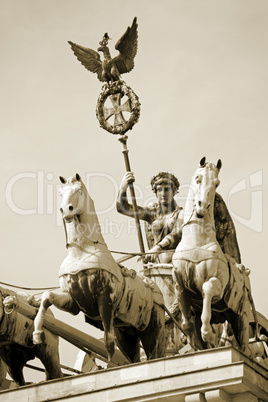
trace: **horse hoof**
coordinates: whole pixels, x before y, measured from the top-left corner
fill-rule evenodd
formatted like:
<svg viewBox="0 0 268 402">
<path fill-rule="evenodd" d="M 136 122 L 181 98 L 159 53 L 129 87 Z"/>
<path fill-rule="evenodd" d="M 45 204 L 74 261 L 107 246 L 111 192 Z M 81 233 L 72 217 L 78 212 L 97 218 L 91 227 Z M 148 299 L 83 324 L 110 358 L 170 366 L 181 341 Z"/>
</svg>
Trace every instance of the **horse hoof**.
<svg viewBox="0 0 268 402">
<path fill-rule="evenodd" d="M 251 349 L 248 345 L 247 347 L 243 348 L 242 350 L 244 354 L 250 358 L 253 358 L 254 357 Z"/>
<path fill-rule="evenodd" d="M 32 335 L 34 345 L 35 344 L 41 344 L 42 342 L 42 335 L 44 334 L 43 331 L 34 331 Z"/>
<path fill-rule="evenodd" d="M 204 342 L 211 344 L 209 345 L 215 346 L 215 334 L 211 331 L 201 331 L 201 335 Z"/>
<path fill-rule="evenodd" d="M 189 321 L 186 321 L 182 323 L 182 328 L 183 332 L 187 334 L 192 334 L 194 330 L 194 328 L 193 323 Z"/>
</svg>

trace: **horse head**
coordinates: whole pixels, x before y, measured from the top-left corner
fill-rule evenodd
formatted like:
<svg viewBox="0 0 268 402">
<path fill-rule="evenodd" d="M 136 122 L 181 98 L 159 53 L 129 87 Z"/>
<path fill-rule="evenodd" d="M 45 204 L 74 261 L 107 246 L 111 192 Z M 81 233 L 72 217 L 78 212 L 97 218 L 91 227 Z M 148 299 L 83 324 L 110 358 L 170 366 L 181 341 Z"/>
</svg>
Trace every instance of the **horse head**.
<svg viewBox="0 0 268 402">
<path fill-rule="evenodd" d="M 213 204 L 215 195 L 216 189 L 220 183 L 218 176 L 219 172 L 221 168 L 222 164 L 221 160 L 219 159 L 216 165 L 211 162 L 207 162 L 205 157 L 201 159 L 200 164 L 198 168 L 193 177 L 191 185 L 193 191 L 194 197 L 194 204 L 193 208 L 195 213 L 198 218 L 203 218 L 210 207 Z"/>
<path fill-rule="evenodd" d="M 61 204 L 60 209 L 64 223 L 65 231 L 72 231 L 72 236 L 76 234 L 83 237 L 85 241 L 91 241 L 103 243 L 105 242 L 101 233 L 101 228 L 98 219 L 93 201 L 79 175 L 78 173 L 74 176 L 72 176 L 66 180 L 64 177 L 60 176 L 60 180 L 63 185 L 60 190 L 61 200 Z M 74 226 L 70 224 L 74 222 Z"/>
<path fill-rule="evenodd" d="M 87 191 L 79 175 L 77 174 L 67 179 L 67 180 L 60 175 L 60 180 L 64 186 L 60 189 L 61 201 L 61 205 L 60 210 L 62 214 L 63 219 L 68 223 L 72 222 L 75 217 L 79 217 L 81 214 L 85 212 L 87 205 L 86 201 Z"/>
</svg>

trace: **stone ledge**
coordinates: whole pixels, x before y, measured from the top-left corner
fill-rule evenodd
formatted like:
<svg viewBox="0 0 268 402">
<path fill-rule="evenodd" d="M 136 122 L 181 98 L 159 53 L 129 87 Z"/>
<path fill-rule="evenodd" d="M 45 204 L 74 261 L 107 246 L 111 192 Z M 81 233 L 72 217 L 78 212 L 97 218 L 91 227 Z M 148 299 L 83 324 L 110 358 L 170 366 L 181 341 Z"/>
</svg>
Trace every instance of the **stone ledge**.
<svg viewBox="0 0 268 402">
<path fill-rule="evenodd" d="M 155 360 L 81 375 L 73 376 L 0 392 L 0 401 L 10 402 L 21 401 L 35 402 L 60 400 L 69 401 L 129 401 L 149 401 L 174 402 L 228 400 L 242 400 L 234 398 L 244 395 L 250 401 L 268 401 L 268 370 L 251 360 L 235 349 L 230 347 L 226 347 L 191 353 L 180 356 L 178 355 Z M 221 399 L 223 394 L 227 399 Z"/>
</svg>

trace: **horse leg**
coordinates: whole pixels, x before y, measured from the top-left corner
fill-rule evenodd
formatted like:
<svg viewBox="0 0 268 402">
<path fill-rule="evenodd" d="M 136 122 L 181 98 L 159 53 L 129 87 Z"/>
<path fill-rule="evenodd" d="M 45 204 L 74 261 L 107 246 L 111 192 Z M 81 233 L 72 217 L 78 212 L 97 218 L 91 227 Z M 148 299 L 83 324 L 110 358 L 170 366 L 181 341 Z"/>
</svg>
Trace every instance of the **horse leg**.
<svg viewBox="0 0 268 402">
<path fill-rule="evenodd" d="M 252 352 L 249 346 L 249 333 L 250 329 L 249 320 L 250 308 L 250 304 L 248 299 L 244 300 L 240 315 L 231 311 L 229 321 L 233 331 L 234 336 L 239 348 L 241 349 L 243 353 L 250 357 L 252 356 Z M 237 346 L 236 344 L 232 346 Z"/>
<path fill-rule="evenodd" d="M 109 293 L 102 293 L 97 302 L 100 316 L 101 318 L 104 330 L 104 341 L 108 356 L 108 361 L 111 361 L 111 359 L 114 353 L 115 349 L 115 335 L 113 325 L 114 317 L 113 302 L 111 298 Z"/>
<path fill-rule="evenodd" d="M 202 324 L 201 329 L 201 335 L 204 342 L 207 342 L 213 346 L 215 346 L 215 334 L 214 334 L 210 323 L 211 319 L 211 304 L 212 298 L 216 296 L 220 296 L 222 290 L 222 286 L 220 280 L 212 276 L 208 281 L 204 283 L 202 287 L 203 295 L 203 307 L 201 317 Z"/>
<path fill-rule="evenodd" d="M 194 325 L 192 319 L 191 305 L 192 293 L 187 287 L 189 286 L 192 277 L 195 269 L 195 265 L 191 262 L 185 261 L 179 260 L 181 261 L 176 260 L 176 267 L 174 264 L 173 275 L 173 280 L 175 284 L 175 294 L 181 313 L 181 330 L 186 336 L 189 344 L 195 349 L 194 332 Z"/>
<path fill-rule="evenodd" d="M 237 341 L 237 339 L 234 333 L 235 332 L 233 327 L 231 323 L 232 322 L 231 317 L 230 319 L 231 314 L 225 313 L 227 319 L 226 320 L 223 324 L 223 328 L 219 341 L 219 346 L 228 346 L 232 345 L 232 346 L 236 347 L 239 345 L 236 345 Z M 233 321 L 234 323 L 236 322 L 234 321 Z M 236 317 L 235 320 L 237 319 Z"/>
<path fill-rule="evenodd" d="M 205 342 L 203 340 L 201 336 L 201 327 L 202 323 L 201 318 L 201 312 L 197 311 L 195 311 L 194 318 L 194 346 L 199 350 L 208 349 L 208 344 Z"/>
<path fill-rule="evenodd" d="M 1 357 L 5 363 L 7 368 L 8 373 L 18 386 L 22 386 L 26 384 L 23 373 L 23 369 L 28 360 L 34 359 L 34 354 L 32 350 L 16 344 L 12 344 L 10 345 L 6 345 L 1 348 L 1 354 L 0 352 Z"/>
<path fill-rule="evenodd" d="M 176 297 L 181 313 L 181 328 L 182 332 L 186 335 L 188 342 L 192 347 L 194 350 L 195 348 L 194 333 L 194 326 L 192 321 L 191 304 L 191 295 L 189 290 L 183 287 L 176 283 L 175 288 L 175 293 Z"/>
<path fill-rule="evenodd" d="M 26 384 L 23 373 L 24 364 L 21 364 L 17 359 L 17 361 L 16 363 L 12 362 L 10 366 L 9 365 L 7 370 L 10 376 L 18 386 L 21 386 L 26 385 Z"/>
<path fill-rule="evenodd" d="M 167 340 L 167 332 L 165 328 L 165 313 L 163 307 L 154 303 L 151 314 L 150 322 L 145 330 L 139 332 L 141 341 L 148 360 L 149 360 L 166 356 Z"/>
<path fill-rule="evenodd" d="M 38 357 L 44 366 L 47 380 L 63 377 L 60 364 L 59 352 L 58 348 L 59 344 L 58 336 L 46 330 L 45 333 L 46 342 L 38 345 L 35 345 L 35 349 L 36 357 Z"/>
<path fill-rule="evenodd" d="M 78 305 L 75 301 L 70 294 L 64 291 L 57 293 L 47 291 L 43 293 L 40 304 L 40 307 L 34 321 L 33 343 L 38 344 L 42 343 L 43 331 L 43 323 L 46 312 L 48 308 L 52 305 L 64 311 L 69 312 L 74 315 L 76 315 L 81 311 Z"/>
<path fill-rule="evenodd" d="M 117 327 L 114 328 L 118 346 L 120 350 L 132 363 L 139 362 L 140 360 L 140 348 L 139 339 L 140 339 L 136 329 L 132 327 L 120 328 L 116 328 Z"/>
<path fill-rule="evenodd" d="M 238 334 L 239 343 L 244 353 L 250 357 L 253 355 L 249 346 L 249 335 L 250 329 L 249 320 L 251 308 L 250 302 L 248 296 L 245 296 L 245 299 L 243 304 L 243 308 L 238 320 L 239 330 L 239 336 Z"/>
<path fill-rule="evenodd" d="M 6 365 L 1 357 L 0 358 L 0 389 L 1 389 L 6 378 L 7 370 Z"/>
</svg>

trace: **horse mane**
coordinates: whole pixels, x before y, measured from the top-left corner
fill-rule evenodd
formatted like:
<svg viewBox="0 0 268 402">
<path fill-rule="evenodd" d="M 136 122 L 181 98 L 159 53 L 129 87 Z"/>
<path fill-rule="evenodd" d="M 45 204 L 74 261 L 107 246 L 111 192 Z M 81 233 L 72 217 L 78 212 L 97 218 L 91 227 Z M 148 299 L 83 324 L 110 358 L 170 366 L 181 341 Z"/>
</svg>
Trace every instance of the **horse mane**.
<svg viewBox="0 0 268 402">
<path fill-rule="evenodd" d="M 241 263 L 241 256 L 236 234 L 236 230 L 234 224 L 227 207 L 221 195 L 217 191 L 215 195 L 214 208 L 214 218 L 216 233 L 216 237 L 219 244 L 223 252 L 229 255 L 236 260 L 237 263 Z"/>
<path fill-rule="evenodd" d="M 103 244 L 106 244 L 102 234 L 101 228 L 93 199 L 91 197 L 84 183 L 80 178 L 78 175 L 79 179 L 78 181 L 77 176 L 73 176 L 68 179 L 66 184 L 68 184 L 72 186 L 77 185 L 83 189 L 85 193 L 87 198 L 86 205 L 86 213 L 89 223 L 91 235 L 90 237 L 94 237 L 94 241 L 99 242 Z M 92 230 L 94 227 L 94 231 Z"/>
</svg>

